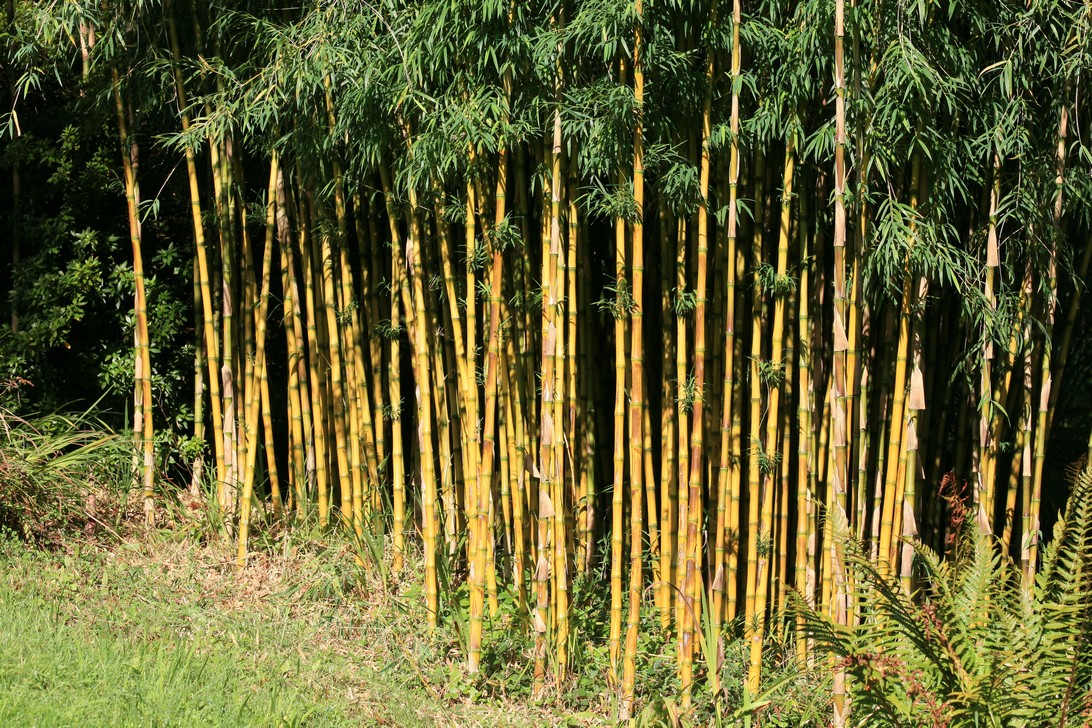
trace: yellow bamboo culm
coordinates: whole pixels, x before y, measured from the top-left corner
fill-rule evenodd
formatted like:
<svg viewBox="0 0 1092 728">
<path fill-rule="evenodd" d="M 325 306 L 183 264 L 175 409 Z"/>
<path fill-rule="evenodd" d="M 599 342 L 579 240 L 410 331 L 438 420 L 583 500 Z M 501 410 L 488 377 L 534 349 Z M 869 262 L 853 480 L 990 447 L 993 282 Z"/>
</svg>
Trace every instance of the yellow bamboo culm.
<svg viewBox="0 0 1092 728">
<path fill-rule="evenodd" d="M 764 463 L 760 462 L 761 490 L 751 494 L 762 502 L 759 508 L 758 536 L 766 545 L 755 553 L 755 621 L 750 641 L 750 654 L 747 689 L 757 695 L 760 685 L 764 631 L 764 620 L 762 615 L 766 613 L 769 577 L 768 571 L 773 545 L 771 534 L 773 522 L 773 486 L 778 480 L 780 462 L 777 438 L 781 389 L 784 382 L 784 365 L 782 361 L 786 312 L 785 295 L 779 292 L 776 281 L 784 280 L 787 271 L 790 224 L 795 166 L 795 132 L 791 132 L 785 150 L 777 268 L 774 288 L 775 302 L 771 343 L 771 355 L 768 363 L 771 373 L 764 384 L 768 390 L 766 437 L 763 445 Z M 752 381 L 752 388 L 759 384 Z"/>
<path fill-rule="evenodd" d="M 625 351 L 627 326 L 626 322 L 629 306 L 625 299 L 628 295 L 626 269 L 626 231 L 624 219 L 618 218 L 615 222 L 615 292 L 616 300 L 612 309 L 614 320 L 614 363 L 615 373 L 613 467 L 611 536 L 611 602 L 609 636 L 609 651 L 612 681 L 620 684 L 622 675 L 619 666 L 622 650 L 623 548 L 625 451 L 626 433 L 625 429 L 627 368 Z M 621 81 L 625 82 L 625 68 L 623 64 L 620 74 Z"/>
<path fill-rule="evenodd" d="M 242 491 L 239 510 L 237 565 L 240 569 L 246 564 L 256 465 L 258 448 L 256 440 L 257 428 L 262 398 L 259 388 L 265 378 L 266 358 L 266 334 L 271 277 L 276 211 L 276 190 L 279 173 L 279 157 L 273 153 L 270 164 L 267 199 L 266 232 L 263 253 L 261 288 L 255 313 L 255 350 L 251 381 L 246 383 L 248 389 L 259 390 L 259 394 L 250 400 L 244 421 L 248 430 L 254 434 L 254 441 L 247 449 L 247 459 L 243 470 Z"/>
<path fill-rule="evenodd" d="M 132 108 L 123 101 L 120 78 L 116 67 L 111 67 L 111 74 L 121 151 L 133 263 L 135 324 L 134 331 L 135 352 L 133 429 L 135 441 L 134 456 L 134 485 L 142 489 L 145 521 L 148 526 L 154 525 L 154 434 L 152 414 L 151 360 L 142 246 L 142 235 L 139 214 L 139 189 L 135 168 L 136 144 L 130 133 L 129 120 L 133 115 Z"/>
<path fill-rule="evenodd" d="M 707 56 L 702 121 L 702 144 L 699 180 L 701 200 L 698 210 L 697 239 L 697 280 L 694 319 L 695 338 L 693 380 L 694 398 L 690 431 L 689 473 L 685 482 L 688 509 L 685 525 L 686 543 L 681 595 L 683 605 L 680 627 L 682 705 L 687 708 L 691 701 L 693 686 L 693 657 L 698 647 L 697 640 L 704 639 L 702 625 L 701 572 L 702 564 L 700 522 L 704 508 L 702 501 L 702 482 L 705 459 L 704 448 L 706 392 L 705 386 L 707 345 L 706 340 L 706 315 L 708 299 L 709 201 L 711 166 L 711 131 L 712 87 L 715 70 L 715 54 L 711 49 Z M 710 677 L 719 691 L 719 677 L 714 669 Z M 711 21 L 715 21 L 717 5 L 714 1 L 711 11 Z M 685 527 L 680 520 L 680 530 Z"/>
<path fill-rule="evenodd" d="M 641 599 L 644 584 L 643 565 L 644 525 L 644 476 L 651 478 L 652 472 L 644 473 L 644 349 L 643 326 L 644 288 L 644 162 L 642 113 L 644 100 L 643 35 L 643 1 L 636 0 L 634 10 L 637 18 L 633 54 L 634 95 L 637 112 L 633 152 L 633 189 L 634 219 L 632 223 L 632 304 L 630 312 L 630 420 L 629 433 L 630 455 L 630 575 L 627 624 L 623 658 L 622 696 L 619 714 L 620 720 L 628 720 L 633 712 Z"/>
<path fill-rule="evenodd" d="M 763 226 L 756 223 L 752 240 L 752 310 L 750 360 L 750 396 L 748 485 L 748 504 L 744 619 L 744 631 L 749 644 L 750 661 L 746 686 L 752 693 L 757 692 L 761 669 L 762 632 L 765 615 L 761 612 L 757 599 L 759 577 L 760 521 L 762 510 L 762 499 L 760 495 L 762 451 L 761 443 L 762 393 L 760 382 L 760 362 L 762 354 L 761 328 L 764 305 L 760 270 L 763 259 Z M 753 168 L 753 181 L 755 192 L 755 220 L 762 220 L 765 198 L 765 159 L 761 150 L 756 150 Z"/>
<path fill-rule="evenodd" d="M 207 248 L 194 146 L 187 144 L 184 148 L 195 242 L 195 270 L 201 303 L 204 358 L 209 370 L 208 382 L 211 418 L 213 427 L 212 438 L 215 457 L 217 483 L 223 483 L 226 478 L 223 432 L 223 416 L 220 389 L 220 379 L 216 364 L 219 359 L 219 343 L 216 336 L 213 297 Z M 168 1 L 164 9 L 167 20 L 172 58 L 172 67 L 183 134 L 189 132 L 191 123 L 180 64 L 182 59 L 177 30 L 177 24 Z"/>
</svg>

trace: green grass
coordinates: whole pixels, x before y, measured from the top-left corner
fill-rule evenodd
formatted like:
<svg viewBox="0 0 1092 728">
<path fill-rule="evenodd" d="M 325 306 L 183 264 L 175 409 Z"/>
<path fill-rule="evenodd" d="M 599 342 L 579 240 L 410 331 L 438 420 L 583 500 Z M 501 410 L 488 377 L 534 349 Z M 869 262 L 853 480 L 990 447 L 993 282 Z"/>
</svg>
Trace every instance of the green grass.
<svg viewBox="0 0 1092 728">
<path fill-rule="evenodd" d="M 100 558 L 80 562 L 19 551 L 19 546 L 8 543 L 0 563 L 5 571 L 0 587 L 0 725 L 25 726 L 245 726 L 301 725 L 332 726 L 357 724 L 350 702 L 317 688 L 313 681 L 299 679 L 306 669 L 301 658 L 283 639 L 291 633 L 272 624 L 263 629 L 246 619 L 226 619 L 220 628 L 191 630 L 185 626 L 197 616 L 179 604 L 156 603 L 134 590 L 130 604 L 117 599 L 118 592 L 137 586 L 147 572 L 104 569 L 99 580 L 84 581 Z M 123 581 L 114 588 L 109 585 L 111 575 Z"/>
<path fill-rule="evenodd" d="M 267 674 L 255 673 L 238 648 L 230 647 L 215 654 L 204 654 L 182 640 L 149 643 L 102 633 L 73 624 L 65 624 L 57 607 L 32 596 L 4 590 L 0 596 L 0 723 L 6 725 L 68 726 L 317 725 L 352 725 L 344 704 L 319 700 L 272 670 Z"/>
<path fill-rule="evenodd" d="M 0 534 L 0 726 L 170 726 L 549 725 L 557 721 L 531 705 L 474 704 L 443 676 L 459 674 L 445 658 L 443 644 L 428 646 L 422 624 L 409 628 L 416 615 L 396 595 L 365 591 L 330 562 L 353 563 L 316 547 L 263 555 L 238 576 L 227 548 L 166 540 L 159 533 L 130 539 L 107 549 L 87 545 L 69 554 L 42 552 Z"/>
</svg>

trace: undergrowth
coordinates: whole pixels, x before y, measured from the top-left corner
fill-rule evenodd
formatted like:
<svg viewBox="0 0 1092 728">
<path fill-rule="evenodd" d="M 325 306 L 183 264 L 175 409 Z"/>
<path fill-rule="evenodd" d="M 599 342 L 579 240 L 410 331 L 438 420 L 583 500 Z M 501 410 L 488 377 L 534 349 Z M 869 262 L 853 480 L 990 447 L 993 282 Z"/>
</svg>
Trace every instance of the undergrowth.
<svg viewBox="0 0 1092 728">
<path fill-rule="evenodd" d="M 74 538 L 117 537 L 117 531 L 127 519 L 129 506 L 127 496 L 132 449 L 87 414 L 69 416 L 53 414 L 24 418 L 0 408 L 0 526 L 41 547 L 59 548 Z"/>
</svg>

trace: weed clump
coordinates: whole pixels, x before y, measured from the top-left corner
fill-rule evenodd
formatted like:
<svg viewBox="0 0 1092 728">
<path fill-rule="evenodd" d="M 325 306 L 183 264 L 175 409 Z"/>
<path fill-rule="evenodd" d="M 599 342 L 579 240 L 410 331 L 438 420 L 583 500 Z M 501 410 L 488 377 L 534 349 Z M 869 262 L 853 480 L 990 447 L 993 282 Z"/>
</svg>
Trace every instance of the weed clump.
<svg viewBox="0 0 1092 728">
<path fill-rule="evenodd" d="M 132 453 L 117 436 L 106 431 L 86 415 L 68 416 L 53 414 L 24 418 L 0 407 L 0 527 L 41 548 L 60 549 L 75 535 L 90 538 L 113 536 L 126 514 L 127 500 L 123 486 L 127 481 L 127 466 Z"/>
</svg>

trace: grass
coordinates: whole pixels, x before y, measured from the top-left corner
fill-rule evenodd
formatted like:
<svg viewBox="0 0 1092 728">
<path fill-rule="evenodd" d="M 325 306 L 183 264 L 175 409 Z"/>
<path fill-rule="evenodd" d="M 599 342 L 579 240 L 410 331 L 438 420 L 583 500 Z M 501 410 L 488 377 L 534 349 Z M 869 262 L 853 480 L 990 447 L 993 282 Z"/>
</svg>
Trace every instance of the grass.
<svg viewBox="0 0 1092 728">
<path fill-rule="evenodd" d="M 352 545 L 333 534 L 306 531 L 265 534 L 245 571 L 237 571 L 230 543 L 201 543 L 190 529 L 130 530 L 117 542 L 68 540 L 68 551 L 39 549 L 0 531 L 0 726 L 339 726 L 343 725 L 508 726 L 609 725 L 613 705 L 605 685 L 606 655 L 583 648 L 580 669 L 539 704 L 529 698 L 531 642 L 515 634 L 503 616 L 490 622 L 489 657 L 480 676 L 467 676 L 456 618 L 432 636 L 427 633 L 419 574 L 412 569 L 386 578 L 357 564 Z M 778 688 L 778 697 L 757 721 L 732 720 L 730 709 L 719 725 L 789 726 L 820 725 L 826 691 L 801 676 Z M 678 725 L 654 705 L 676 690 L 671 641 L 648 640 L 642 662 L 642 704 L 653 706 L 650 725 Z M 728 691 L 738 690 L 745 658 L 728 644 Z M 713 717 L 707 705 L 695 724 L 707 724 Z M 770 665 L 776 674 L 789 675 L 787 665 Z M 597 629 L 586 623 L 588 645 Z"/>
<path fill-rule="evenodd" d="M 556 724 L 555 717 L 529 706 L 475 705 L 442 681 L 442 661 L 418 630 L 400 631 L 386 610 L 402 611 L 398 599 L 361 598 L 360 586 L 346 581 L 319 548 L 261 555 L 237 578 L 228 547 L 202 546 L 188 538 L 176 543 L 157 533 L 129 539 L 109 549 L 88 546 L 67 554 L 36 550 L 9 536 L 0 539 L 0 726 L 139 726 L 541 725 Z"/>
<path fill-rule="evenodd" d="M 102 632 L 77 624 L 65 623 L 57 604 L 45 602 L 38 597 L 5 589 L 0 595 L 0 721 L 6 725 L 72 726 L 225 725 L 351 725 L 348 709 L 341 699 L 319 701 L 289 680 L 294 669 L 289 660 L 264 674 L 254 670 L 240 645 L 210 654 L 184 639 L 150 642 Z"/>
<path fill-rule="evenodd" d="M 392 580 L 358 565 L 359 550 L 337 533 L 310 528 L 255 530 L 254 552 L 245 570 L 236 570 L 233 544 L 222 538 L 206 500 L 180 493 L 181 500 L 166 499 L 157 531 L 140 527 L 140 511 L 125 493 L 131 457 L 125 443 L 84 416 L 20 418 L 0 408 L 0 726 L 249 725 L 557 725 L 559 716 L 531 705 L 504 705 L 503 700 L 481 700 L 463 674 L 456 633 L 427 634 L 420 580 L 412 571 Z"/>
</svg>

